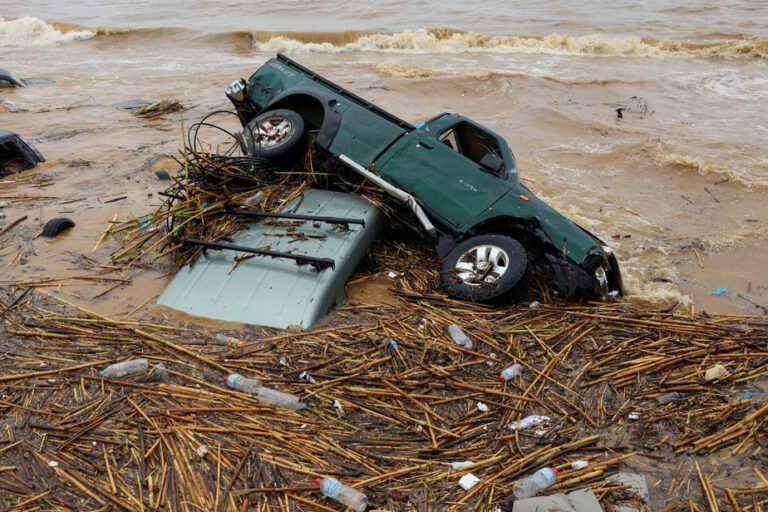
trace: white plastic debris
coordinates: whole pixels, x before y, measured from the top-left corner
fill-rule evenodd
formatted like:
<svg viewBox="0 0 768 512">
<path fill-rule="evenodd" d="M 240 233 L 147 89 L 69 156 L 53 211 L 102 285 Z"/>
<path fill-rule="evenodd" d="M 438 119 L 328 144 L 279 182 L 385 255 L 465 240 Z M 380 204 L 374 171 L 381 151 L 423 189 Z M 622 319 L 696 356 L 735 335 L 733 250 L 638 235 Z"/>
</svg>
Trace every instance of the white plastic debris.
<svg viewBox="0 0 768 512">
<path fill-rule="evenodd" d="M 471 339 L 467 336 L 459 326 L 455 324 L 451 324 L 446 328 L 448 333 L 451 338 L 457 345 L 467 349 L 473 349 L 473 343 Z"/>
<path fill-rule="evenodd" d="M 206 445 L 200 445 L 196 450 L 197 457 L 204 458 L 206 454 L 210 451 L 208 446 Z"/>
<path fill-rule="evenodd" d="M 513 431 L 524 430 L 531 428 L 550 421 L 550 417 L 541 415 L 532 415 L 522 419 L 518 421 L 515 421 L 509 424 L 508 428 Z"/>
<path fill-rule="evenodd" d="M 398 277 L 399 275 L 398 273 L 394 271 L 391 271 L 387 274 L 390 279 L 394 279 Z"/>
<path fill-rule="evenodd" d="M 476 485 L 480 480 L 478 477 L 471 473 L 466 473 L 459 481 L 459 485 L 466 491 L 468 491 Z"/>
<path fill-rule="evenodd" d="M 571 468 L 574 470 L 580 470 L 585 468 L 588 466 L 588 462 L 583 460 L 576 460 L 571 463 Z"/>
<path fill-rule="evenodd" d="M 343 415 L 344 413 L 344 409 L 341 403 L 338 399 L 335 399 L 333 403 L 334 408 L 335 408 L 339 415 Z"/>
<path fill-rule="evenodd" d="M 628 419 L 635 421 L 639 420 L 641 416 L 639 412 L 632 412 L 627 415 Z"/>
<path fill-rule="evenodd" d="M 503 370 L 500 374 L 498 378 L 499 381 L 509 381 L 521 374 L 523 369 L 522 364 L 516 363 L 511 366 Z"/>
<path fill-rule="evenodd" d="M 489 411 L 489 407 L 485 403 L 478 401 L 476 404 L 478 410 L 482 412 L 487 412 Z"/>
<path fill-rule="evenodd" d="M 707 369 L 704 376 L 704 380 L 708 382 L 722 378 L 726 373 L 726 369 L 722 364 L 717 364 Z"/>
<path fill-rule="evenodd" d="M 388 337 L 387 341 L 389 348 L 393 350 L 397 350 L 399 347 L 399 345 L 397 341 L 393 339 L 389 338 Z"/>
<path fill-rule="evenodd" d="M 59 466 L 59 463 L 56 461 L 51 460 L 51 461 L 48 462 L 48 466 L 54 468 Z"/>
<path fill-rule="evenodd" d="M 538 309 L 540 306 L 541 305 L 539 301 L 533 301 L 529 304 L 529 308 L 532 309 Z"/>
<path fill-rule="evenodd" d="M 279 358 L 278 365 L 282 367 L 286 367 L 288 366 L 288 362 L 286 357 L 284 356 L 282 356 Z"/>
<path fill-rule="evenodd" d="M 450 465 L 452 470 L 457 471 L 465 469 L 475 464 L 471 461 L 470 460 L 466 460 L 466 461 L 455 462 L 451 462 Z"/>
<path fill-rule="evenodd" d="M 99 372 L 100 376 L 106 378 L 120 378 L 129 375 L 147 371 L 148 367 L 148 360 L 144 358 L 138 358 L 113 364 L 103 369 Z"/>
</svg>

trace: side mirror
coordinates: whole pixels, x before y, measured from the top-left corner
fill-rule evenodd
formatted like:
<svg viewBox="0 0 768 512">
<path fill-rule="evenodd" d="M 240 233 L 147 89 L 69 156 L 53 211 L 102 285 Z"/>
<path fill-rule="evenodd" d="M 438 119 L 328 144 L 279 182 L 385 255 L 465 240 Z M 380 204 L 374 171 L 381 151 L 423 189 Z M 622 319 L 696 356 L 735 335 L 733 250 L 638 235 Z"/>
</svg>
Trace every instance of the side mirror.
<svg viewBox="0 0 768 512">
<path fill-rule="evenodd" d="M 501 175 L 505 168 L 503 159 L 497 154 L 493 152 L 489 152 L 480 160 L 480 165 L 491 171 L 497 175 Z"/>
</svg>

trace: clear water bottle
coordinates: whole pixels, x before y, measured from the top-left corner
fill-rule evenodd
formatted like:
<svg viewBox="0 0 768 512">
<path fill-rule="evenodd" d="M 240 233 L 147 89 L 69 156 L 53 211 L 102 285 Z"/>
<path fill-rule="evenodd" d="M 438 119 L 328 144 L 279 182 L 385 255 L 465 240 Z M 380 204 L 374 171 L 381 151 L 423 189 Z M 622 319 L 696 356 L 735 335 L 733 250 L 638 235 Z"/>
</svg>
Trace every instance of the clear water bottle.
<svg viewBox="0 0 768 512">
<path fill-rule="evenodd" d="M 230 374 L 226 379 L 226 384 L 229 388 L 246 393 L 252 394 L 256 394 L 262 386 L 261 382 L 257 379 L 250 379 L 238 374 Z"/>
<path fill-rule="evenodd" d="M 522 373 L 523 368 L 521 364 L 516 363 L 509 367 L 504 369 L 500 374 L 498 378 L 499 381 L 503 381 L 505 382 L 509 381 L 518 376 Z"/>
<path fill-rule="evenodd" d="M 237 338 L 220 333 L 216 333 L 215 337 L 219 342 L 231 348 L 237 348 L 245 344 Z"/>
<path fill-rule="evenodd" d="M 148 368 L 148 360 L 144 358 L 140 358 L 113 364 L 103 369 L 99 373 L 100 376 L 106 378 L 120 378 L 128 375 L 146 372 Z"/>
<path fill-rule="evenodd" d="M 447 331 L 449 335 L 455 343 L 459 346 L 469 349 L 473 348 L 473 343 L 471 339 L 467 336 L 459 326 L 455 324 L 448 325 Z"/>
<path fill-rule="evenodd" d="M 321 493 L 325 496 L 342 504 L 356 512 L 365 512 L 368 506 L 368 499 L 364 494 L 357 490 L 344 484 L 333 478 L 316 479 L 316 484 L 319 485 Z"/>
<path fill-rule="evenodd" d="M 517 499 L 525 499 L 535 496 L 540 492 L 550 487 L 555 483 L 557 476 L 557 470 L 554 468 L 543 468 L 523 479 L 516 482 L 513 488 L 513 493 Z"/>
<path fill-rule="evenodd" d="M 261 386 L 255 395 L 258 400 L 264 403 L 293 410 L 300 410 L 305 408 L 307 404 L 294 395 Z"/>
</svg>

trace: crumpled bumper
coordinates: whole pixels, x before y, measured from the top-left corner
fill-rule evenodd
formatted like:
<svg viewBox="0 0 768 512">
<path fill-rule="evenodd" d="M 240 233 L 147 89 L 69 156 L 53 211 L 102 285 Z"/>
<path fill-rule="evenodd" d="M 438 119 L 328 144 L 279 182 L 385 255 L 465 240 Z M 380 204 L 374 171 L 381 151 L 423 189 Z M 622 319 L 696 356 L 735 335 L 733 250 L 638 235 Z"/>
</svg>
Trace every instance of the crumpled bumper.
<svg viewBox="0 0 768 512">
<path fill-rule="evenodd" d="M 15 133 L 4 130 L 0 130 L 0 176 L 18 172 L 35 167 L 40 163 L 45 161 L 43 155 L 31 144 L 25 141 L 22 137 Z"/>
</svg>

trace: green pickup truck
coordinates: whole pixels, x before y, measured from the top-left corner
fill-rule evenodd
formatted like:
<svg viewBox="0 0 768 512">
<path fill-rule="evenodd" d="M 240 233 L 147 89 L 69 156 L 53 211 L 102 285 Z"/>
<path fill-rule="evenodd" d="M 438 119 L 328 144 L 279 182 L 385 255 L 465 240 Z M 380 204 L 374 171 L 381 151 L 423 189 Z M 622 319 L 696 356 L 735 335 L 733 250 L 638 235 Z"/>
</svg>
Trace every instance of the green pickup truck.
<svg viewBox="0 0 768 512">
<path fill-rule="evenodd" d="M 623 293 L 619 264 L 608 245 L 543 202 L 520 182 L 515 158 L 506 141 L 496 133 L 461 115 L 446 112 L 418 125 L 410 124 L 322 77 L 280 53 L 246 79 L 235 81 L 225 89 L 244 127 L 240 137 L 242 147 L 248 154 L 278 159 L 297 151 L 311 129 L 316 131 L 315 145 L 320 154 L 344 164 L 410 208 L 426 235 L 434 240 L 441 262 L 441 284 L 448 293 L 463 300 L 498 302 L 525 288 L 531 268 L 543 269 L 551 278 L 556 291 L 567 297 L 579 293 L 603 299 Z"/>
</svg>

